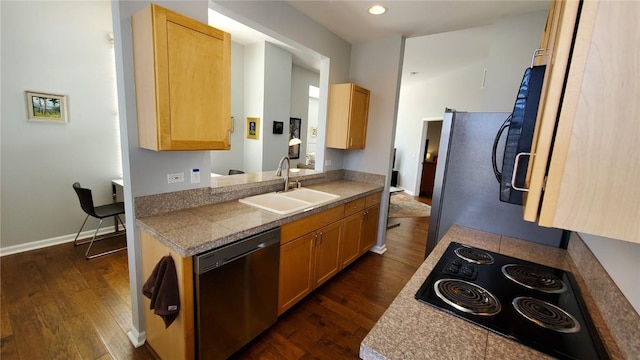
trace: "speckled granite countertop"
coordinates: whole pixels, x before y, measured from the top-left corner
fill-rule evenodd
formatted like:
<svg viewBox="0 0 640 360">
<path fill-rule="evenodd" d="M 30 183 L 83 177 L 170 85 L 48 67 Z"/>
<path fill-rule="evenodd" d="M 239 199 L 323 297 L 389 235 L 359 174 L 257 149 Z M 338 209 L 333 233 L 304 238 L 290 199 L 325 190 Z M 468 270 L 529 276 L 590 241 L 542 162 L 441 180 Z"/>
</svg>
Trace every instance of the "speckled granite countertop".
<svg viewBox="0 0 640 360">
<path fill-rule="evenodd" d="M 235 200 L 190 208 L 144 217 L 137 218 L 137 224 L 160 241 L 171 248 L 184 257 L 192 256 L 233 242 L 251 235 L 259 233 L 299 218 L 334 207 L 363 196 L 379 191 L 384 188 L 380 185 L 358 181 L 340 180 L 311 185 L 305 187 L 339 195 L 339 199 L 308 211 L 296 213 L 289 215 L 280 215 L 246 205 Z"/>
<path fill-rule="evenodd" d="M 591 315 L 612 358 L 630 358 L 622 354 L 626 351 L 637 356 L 638 340 L 633 341 L 633 336 L 626 340 L 614 340 L 608 327 L 605 323 L 608 314 L 600 314 L 599 307 L 583 288 L 584 282 L 568 251 L 564 250 L 476 230 L 453 226 L 447 233 L 399 294 L 360 345 L 360 358 L 367 360 L 394 359 L 549 359 L 551 358 L 535 350 L 517 343 L 430 306 L 419 302 L 413 297 L 445 251 L 450 242 L 454 241 L 561 269 L 571 271 L 578 280 L 582 294 Z M 633 330 L 634 325 L 625 324 L 626 329 L 622 329 L 621 334 Z M 604 311 L 618 311 L 629 314 L 625 309 L 612 309 Z M 617 342 L 624 341 L 619 350 Z"/>
</svg>

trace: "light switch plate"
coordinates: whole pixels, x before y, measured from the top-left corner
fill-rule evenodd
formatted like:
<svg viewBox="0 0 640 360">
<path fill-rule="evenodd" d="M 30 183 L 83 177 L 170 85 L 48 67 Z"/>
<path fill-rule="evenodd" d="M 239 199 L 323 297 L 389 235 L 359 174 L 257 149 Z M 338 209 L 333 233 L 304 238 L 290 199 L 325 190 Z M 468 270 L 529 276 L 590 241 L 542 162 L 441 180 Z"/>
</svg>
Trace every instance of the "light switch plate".
<svg viewBox="0 0 640 360">
<path fill-rule="evenodd" d="M 196 183 L 200 183 L 200 170 L 197 168 L 193 168 L 195 169 L 191 169 L 191 182 L 192 184 Z"/>
</svg>

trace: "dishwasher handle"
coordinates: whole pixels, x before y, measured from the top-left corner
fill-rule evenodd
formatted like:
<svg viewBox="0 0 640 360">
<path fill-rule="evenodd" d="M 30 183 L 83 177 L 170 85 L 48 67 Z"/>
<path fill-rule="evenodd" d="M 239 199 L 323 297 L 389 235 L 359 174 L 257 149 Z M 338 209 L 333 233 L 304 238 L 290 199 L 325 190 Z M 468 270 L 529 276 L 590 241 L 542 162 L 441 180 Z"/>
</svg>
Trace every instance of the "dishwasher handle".
<svg viewBox="0 0 640 360">
<path fill-rule="evenodd" d="M 270 246 L 278 244 L 280 240 L 280 228 L 275 228 L 249 237 L 210 251 L 194 256 L 194 273 L 198 274 L 202 274 L 219 267 L 249 255 L 254 252 L 258 251 Z"/>
<path fill-rule="evenodd" d="M 220 265 L 220 266 L 234 261 L 240 258 L 262 249 L 266 247 L 266 244 L 267 243 L 263 242 L 259 244 L 256 247 L 245 252 L 239 254 L 230 258 L 224 260 Z"/>
</svg>

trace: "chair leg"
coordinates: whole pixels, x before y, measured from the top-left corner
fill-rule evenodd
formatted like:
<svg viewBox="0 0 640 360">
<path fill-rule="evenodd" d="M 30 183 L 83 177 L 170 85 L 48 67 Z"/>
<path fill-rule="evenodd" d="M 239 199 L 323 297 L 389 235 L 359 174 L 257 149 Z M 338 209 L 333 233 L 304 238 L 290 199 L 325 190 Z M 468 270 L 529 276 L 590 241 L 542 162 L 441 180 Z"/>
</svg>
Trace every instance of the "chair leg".
<svg viewBox="0 0 640 360">
<path fill-rule="evenodd" d="M 91 255 L 89 255 L 90 250 L 95 240 L 101 226 L 103 222 L 103 219 L 100 219 L 98 226 L 90 242 L 85 254 L 85 258 L 88 260 L 92 259 L 117 252 L 123 250 L 124 250 L 128 247 L 126 245 L 122 247 L 103 252 Z M 124 224 L 117 214 L 116 217 L 121 223 L 124 229 Z"/>
<path fill-rule="evenodd" d="M 85 244 L 89 241 L 81 242 L 82 243 L 77 243 L 78 238 L 89 217 L 89 215 L 87 215 L 84 220 L 84 221 L 77 234 L 74 240 L 74 246 L 83 245 L 81 244 Z"/>
</svg>

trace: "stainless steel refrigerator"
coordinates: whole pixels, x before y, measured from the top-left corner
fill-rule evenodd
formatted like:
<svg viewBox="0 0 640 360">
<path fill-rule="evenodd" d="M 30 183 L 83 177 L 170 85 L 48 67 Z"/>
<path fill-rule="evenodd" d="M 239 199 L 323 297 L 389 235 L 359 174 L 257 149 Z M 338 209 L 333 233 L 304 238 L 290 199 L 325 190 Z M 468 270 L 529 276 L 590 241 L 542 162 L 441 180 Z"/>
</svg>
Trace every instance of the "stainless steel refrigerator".
<svg viewBox="0 0 640 360">
<path fill-rule="evenodd" d="M 522 219 L 523 211 L 522 206 L 499 201 L 500 185 L 494 174 L 492 163 L 492 154 L 494 139 L 509 113 L 486 113 L 458 112 L 447 109 L 444 115 L 436 170 L 430 222 L 427 243 L 427 255 L 453 224 L 557 247 L 562 243 L 562 230 L 542 227 Z M 504 138 L 497 146 L 497 159 L 501 159 L 504 146 Z"/>
</svg>

